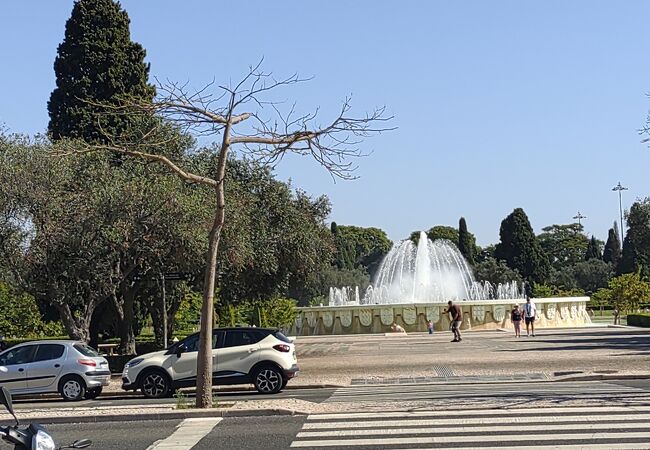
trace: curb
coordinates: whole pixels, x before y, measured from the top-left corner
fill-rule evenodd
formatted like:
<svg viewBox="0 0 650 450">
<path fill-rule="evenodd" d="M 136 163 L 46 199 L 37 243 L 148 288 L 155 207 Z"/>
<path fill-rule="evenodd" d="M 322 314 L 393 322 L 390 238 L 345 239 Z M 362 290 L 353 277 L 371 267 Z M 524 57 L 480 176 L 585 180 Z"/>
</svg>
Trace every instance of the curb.
<svg viewBox="0 0 650 450">
<path fill-rule="evenodd" d="M 273 416 L 304 416 L 309 415 L 306 413 L 282 408 L 272 409 L 246 410 L 221 410 L 216 409 L 177 411 L 162 413 L 124 414 L 114 414 L 94 416 L 70 416 L 38 417 L 21 420 L 25 423 L 56 424 L 81 423 L 96 423 L 113 422 L 136 421 L 155 421 L 194 418 L 217 417 L 250 417 Z"/>
</svg>

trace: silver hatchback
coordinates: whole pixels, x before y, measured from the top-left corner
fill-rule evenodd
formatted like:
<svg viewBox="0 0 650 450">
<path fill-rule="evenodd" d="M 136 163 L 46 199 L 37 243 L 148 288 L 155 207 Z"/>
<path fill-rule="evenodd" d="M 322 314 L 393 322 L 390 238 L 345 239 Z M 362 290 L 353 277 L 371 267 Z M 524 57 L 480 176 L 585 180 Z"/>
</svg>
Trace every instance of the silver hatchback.
<svg viewBox="0 0 650 450">
<path fill-rule="evenodd" d="M 110 381 L 110 372 L 107 360 L 99 355 L 96 351 L 84 343 L 78 341 L 50 340 L 28 342 L 17 345 L 0 353 L 0 384 L 8 389 L 14 395 L 53 393 L 59 392 L 63 398 L 71 401 L 96 398 L 101 393 L 103 386 L 107 386 Z"/>
</svg>

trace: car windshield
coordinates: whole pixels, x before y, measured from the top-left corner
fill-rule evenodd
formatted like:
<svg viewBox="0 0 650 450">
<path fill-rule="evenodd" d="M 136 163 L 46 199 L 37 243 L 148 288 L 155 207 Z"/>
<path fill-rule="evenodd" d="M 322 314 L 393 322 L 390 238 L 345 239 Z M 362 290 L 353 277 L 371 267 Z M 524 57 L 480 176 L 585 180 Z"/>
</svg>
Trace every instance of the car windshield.
<svg viewBox="0 0 650 450">
<path fill-rule="evenodd" d="M 191 335 L 180 341 L 175 343 L 168 347 L 168 353 L 175 353 L 181 345 L 185 345 L 186 349 L 193 349 L 197 345 L 198 341 L 198 334 L 194 334 L 196 335 Z M 197 351 L 195 349 L 191 351 Z"/>
<path fill-rule="evenodd" d="M 98 357 L 100 356 L 97 351 L 96 351 L 92 348 L 84 344 L 75 343 L 73 346 L 78 352 L 85 356 L 90 357 Z"/>
</svg>

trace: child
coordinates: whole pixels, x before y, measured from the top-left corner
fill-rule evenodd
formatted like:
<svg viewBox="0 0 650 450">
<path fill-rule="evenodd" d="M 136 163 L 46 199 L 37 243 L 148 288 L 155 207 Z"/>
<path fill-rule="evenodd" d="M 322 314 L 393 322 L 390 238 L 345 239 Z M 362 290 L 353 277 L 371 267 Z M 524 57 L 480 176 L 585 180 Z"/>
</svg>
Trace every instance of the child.
<svg viewBox="0 0 650 450">
<path fill-rule="evenodd" d="M 428 333 L 431 334 L 433 334 L 433 324 L 431 320 L 429 320 L 427 324 Z"/>
</svg>

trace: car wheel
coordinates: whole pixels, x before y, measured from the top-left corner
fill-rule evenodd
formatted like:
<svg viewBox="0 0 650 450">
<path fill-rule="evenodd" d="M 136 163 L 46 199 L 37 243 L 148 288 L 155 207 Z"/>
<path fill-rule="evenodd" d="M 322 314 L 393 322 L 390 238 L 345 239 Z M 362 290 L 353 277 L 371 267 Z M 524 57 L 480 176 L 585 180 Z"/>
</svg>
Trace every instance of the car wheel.
<svg viewBox="0 0 650 450">
<path fill-rule="evenodd" d="M 283 375 L 279 369 L 271 366 L 264 366 L 255 371 L 254 381 L 254 385 L 257 391 L 264 394 L 273 394 L 278 392 L 282 389 L 283 379 Z"/>
<path fill-rule="evenodd" d="M 97 398 L 101 393 L 102 391 L 102 387 L 97 387 L 99 388 L 88 389 L 85 395 L 85 399 L 90 400 Z"/>
<path fill-rule="evenodd" d="M 285 388 L 288 383 L 289 379 L 285 377 L 283 377 L 282 385 L 281 390 L 285 389 Z"/>
<path fill-rule="evenodd" d="M 140 385 L 142 393 L 148 398 L 161 398 L 166 397 L 171 390 L 171 384 L 167 375 L 159 371 L 151 371 L 143 374 Z"/>
<path fill-rule="evenodd" d="M 86 391 L 86 387 L 84 381 L 80 377 L 76 376 L 68 376 L 63 378 L 59 384 L 59 392 L 63 399 L 67 401 L 76 401 L 80 400 L 85 397 Z"/>
</svg>

